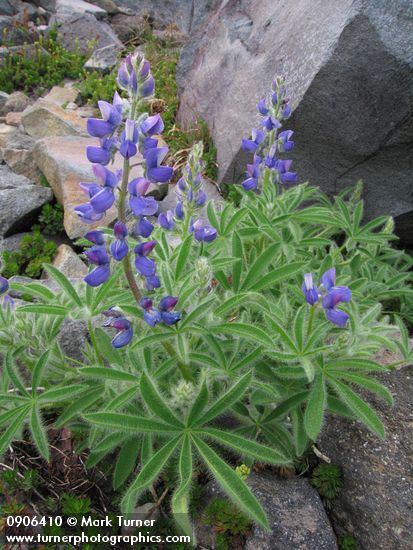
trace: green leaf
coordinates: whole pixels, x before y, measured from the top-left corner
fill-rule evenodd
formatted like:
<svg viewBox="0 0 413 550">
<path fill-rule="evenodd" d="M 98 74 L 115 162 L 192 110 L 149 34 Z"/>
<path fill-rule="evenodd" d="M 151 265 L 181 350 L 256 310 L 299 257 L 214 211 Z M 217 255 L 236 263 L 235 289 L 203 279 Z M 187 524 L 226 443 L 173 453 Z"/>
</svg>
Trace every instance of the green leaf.
<svg viewBox="0 0 413 550">
<path fill-rule="evenodd" d="M 226 431 L 214 428 L 204 428 L 196 433 L 200 435 L 205 435 L 213 439 L 222 445 L 235 450 L 242 455 L 246 455 L 265 463 L 272 464 L 284 464 L 289 462 L 288 458 L 268 447 L 251 440 L 247 439 Z"/>
<path fill-rule="evenodd" d="M 107 412 L 85 413 L 84 418 L 89 422 L 103 428 L 118 430 L 125 432 L 146 433 L 171 433 L 181 431 L 180 428 L 159 421 L 155 419 L 118 413 Z"/>
<path fill-rule="evenodd" d="M 262 273 L 275 259 L 277 250 L 279 245 L 277 243 L 271 245 L 262 252 L 260 256 L 256 259 L 250 268 L 246 276 L 242 285 L 241 284 L 241 289 L 250 289 L 253 285 L 253 284 Z"/>
<path fill-rule="evenodd" d="M 63 412 L 55 423 L 55 428 L 60 428 L 70 420 L 95 402 L 102 397 L 104 390 L 104 386 L 100 386 L 97 388 L 95 388 L 85 393 L 75 401 L 68 406 Z"/>
<path fill-rule="evenodd" d="M 207 216 L 210 224 L 218 231 L 219 231 L 220 227 L 219 221 L 218 220 L 214 209 L 214 205 L 212 201 L 209 201 L 207 205 Z"/>
<path fill-rule="evenodd" d="M 297 350 L 294 341 L 290 337 L 285 330 L 281 325 L 275 318 L 270 316 L 266 314 L 265 316 L 269 323 L 272 329 L 277 333 L 281 340 L 288 349 L 293 352 L 297 354 Z"/>
<path fill-rule="evenodd" d="M 197 320 L 210 310 L 211 304 L 215 301 L 215 297 L 206 300 L 191 311 L 180 323 L 180 329 L 184 328 Z"/>
<path fill-rule="evenodd" d="M 209 327 L 209 332 L 219 334 L 225 334 L 238 336 L 247 340 L 248 341 L 254 341 L 268 348 L 272 348 L 274 344 L 272 340 L 265 331 L 255 326 L 241 323 L 227 323 L 229 324 L 219 325 Z"/>
<path fill-rule="evenodd" d="M 171 507 L 176 521 L 183 531 L 191 537 L 192 533 L 189 516 L 189 493 L 191 485 L 193 473 L 191 444 L 188 435 L 184 436 L 184 437 L 179 460 L 179 483 L 171 499 Z"/>
<path fill-rule="evenodd" d="M 224 411 L 231 408 L 233 404 L 240 400 L 250 385 L 251 384 L 252 376 L 251 372 L 248 372 L 239 379 L 229 390 L 222 394 L 210 408 L 199 418 L 195 421 L 195 425 L 205 424 L 215 418 Z"/>
<path fill-rule="evenodd" d="M 39 403 L 48 403 L 50 402 L 55 403 L 68 400 L 72 398 L 79 393 L 84 392 L 87 386 L 83 385 L 71 385 L 63 387 L 52 388 L 39 395 L 37 399 Z"/>
<path fill-rule="evenodd" d="M 315 442 L 321 429 L 326 405 L 326 392 L 324 376 L 320 374 L 316 376 L 310 392 L 308 401 L 304 416 L 304 425 L 307 435 Z"/>
<path fill-rule="evenodd" d="M 100 379 L 107 380 L 115 380 L 125 382 L 131 382 L 136 384 L 139 380 L 136 376 L 122 371 L 111 368 L 99 367 L 86 367 L 80 368 L 77 372 L 82 375 L 100 380 Z"/>
<path fill-rule="evenodd" d="M 96 444 L 94 445 L 93 452 L 96 453 L 100 453 L 104 452 L 107 453 L 111 451 L 125 441 L 127 436 L 123 433 L 114 432 L 109 434 Z"/>
<path fill-rule="evenodd" d="M 293 431 L 294 443 L 296 451 L 297 457 L 299 457 L 306 451 L 308 444 L 308 438 L 306 433 L 304 427 L 303 415 L 301 409 L 297 407 L 296 409 L 292 410 L 290 414 L 291 416 Z"/>
<path fill-rule="evenodd" d="M 44 428 L 38 407 L 35 404 L 32 408 L 30 418 L 30 428 L 34 443 L 43 457 L 45 458 L 48 463 L 49 459 L 49 447 L 46 432 Z"/>
<path fill-rule="evenodd" d="M 37 304 L 29 304 L 31 305 L 26 305 L 18 307 L 16 311 L 29 313 L 49 315 L 65 316 L 69 313 L 69 309 L 67 307 L 55 305 Z"/>
<path fill-rule="evenodd" d="M 13 356 L 11 351 L 9 351 L 6 356 L 5 363 L 5 367 L 6 372 L 14 386 L 15 389 L 18 389 L 23 396 L 29 396 L 29 394 L 25 387 L 25 386 L 19 375 L 17 370 L 14 364 Z"/>
<path fill-rule="evenodd" d="M 176 428 L 183 428 L 183 424 L 178 419 L 173 412 L 167 405 L 150 378 L 144 371 L 141 377 L 140 385 L 141 395 L 149 409 L 157 416 L 167 423 Z"/>
<path fill-rule="evenodd" d="M 275 419 L 282 417 L 300 404 L 307 399 L 309 391 L 303 391 L 298 393 L 297 393 L 278 404 L 275 409 L 266 416 L 262 421 L 264 423 L 270 422 Z"/>
<path fill-rule="evenodd" d="M 111 339 L 107 333 L 103 330 L 98 327 L 94 329 L 94 333 L 98 349 L 108 362 L 112 365 L 122 365 L 122 356 L 119 350 L 112 346 Z"/>
<path fill-rule="evenodd" d="M 5 431 L 0 438 L 0 456 L 2 456 L 13 439 L 14 436 L 19 429 L 23 424 L 30 407 L 26 405 L 23 409 L 20 414 L 19 414 Z M 15 409 L 13 412 L 17 411 Z"/>
<path fill-rule="evenodd" d="M 207 386 L 205 380 L 204 380 L 201 386 L 197 396 L 188 415 L 186 423 L 187 426 L 192 426 L 202 413 L 206 406 L 208 402 L 208 398 L 209 396 Z"/>
<path fill-rule="evenodd" d="M 350 358 L 348 359 L 334 359 L 333 361 L 326 364 L 325 367 L 328 370 L 360 370 L 368 372 L 378 372 L 382 371 L 384 372 L 388 371 L 388 368 L 373 361 L 365 359 Z"/>
<path fill-rule="evenodd" d="M 49 289 L 43 285 L 38 283 L 30 283 L 26 284 L 10 282 L 10 288 L 15 291 L 20 292 L 24 294 L 29 294 L 33 296 L 36 296 L 47 301 L 54 300 L 55 294 Z"/>
<path fill-rule="evenodd" d="M 184 268 L 190 253 L 191 248 L 193 239 L 193 235 L 188 235 L 182 243 L 181 243 L 175 269 L 175 281 L 179 280 Z"/>
<path fill-rule="evenodd" d="M 239 258 L 238 262 L 234 263 L 232 271 L 232 285 L 235 292 L 238 291 L 239 287 L 243 264 L 241 260 L 243 257 L 243 247 L 242 242 L 237 232 L 234 232 L 233 234 L 231 246 L 232 246 L 232 252 L 233 256 Z"/>
<path fill-rule="evenodd" d="M 32 395 L 34 396 L 36 395 L 36 391 L 40 383 L 42 374 L 45 366 L 46 366 L 49 354 L 49 351 L 45 351 L 42 355 L 38 360 L 35 365 L 33 369 L 32 376 Z"/>
<path fill-rule="evenodd" d="M 205 443 L 200 438 L 192 437 L 201 457 L 221 487 L 234 503 L 250 517 L 267 530 L 269 529 L 268 522 L 264 511 L 259 503 L 249 488 L 233 469 L 229 466 Z"/>
<path fill-rule="evenodd" d="M 71 282 L 69 280 L 64 274 L 51 264 L 44 264 L 44 268 L 49 274 L 57 283 L 62 289 L 69 299 L 77 305 L 77 306 L 82 307 L 83 305 L 82 301 Z"/>
<path fill-rule="evenodd" d="M 260 291 L 270 286 L 273 286 L 283 280 L 293 276 L 300 271 L 305 263 L 303 262 L 295 262 L 276 269 L 270 272 L 262 277 L 248 289 L 250 290 L 255 291 Z"/>
<path fill-rule="evenodd" d="M 134 469 L 138 456 L 141 444 L 140 439 L 135 437 L 130 439 L 124 443 L 119 454 L 115 467 L 113 479 L 113 487 L 116 491 L 125 482 Z"/>
<path fill-rule="evenodd" d="M 143 465 L 138 475 L 127 491 L 122 500 L 121 505 L 122 512 L 125 514 L 132 513 L 137 499 L 140 493 L 151 486 L 158 477 L 168 460 L 175 450 L 182 436 L 180 436 L 173 439 L 166 444 L 156 453 L 152 457 L 145 465 Z"/>
<path fill-rule="evenodd" d="M 382 439 L 384 438 L 385 431 L 384 426 L 375 411 L 352 390 L 346 385 L 336 380 L 332 380 L 329 376 L 328 381 L 339 397 L 361 422 L 362 422 L 374 433 Z"/>
<path fill-rule="evenodd" d="M 233 309 L 240 304 L 246 303 L 244 302 L 249 293 L 241 293 L 230 297 L 218 306 L 214 312 L 214 316 L 221 316 L 229 310 Z"/>
<path fill-rule="evenodd" d="M 297 311 L 294 322 L 294 332 L 295 338 L 297 345 L 298 350 L 302 351 L 305 335 L 305 320 L 306 312 L 307 308 L 303 305 Z"/>
<path fill-rule="evenodd" d="M 16 407 L 12 409 L 7 410 L 4 412 L 0 413 L 0 427 L 4 424 L 9 420 L 16 417 L 16 414 L 23 410 L 28 411 L 29 406 L 26 400 L 26 403 L 18 407 Z"/>
<path fill-rule="evenodd" d="M 362 375 L 350 372 L 341 372 L 336 374 L 336 376 L 343 380 L 346 380 L 353 383 L 358 385 L 374 393 L 380 397 L 389 404 L 393 405 L 394 401 L 393 397 L 389 390 L 383 385 L 375 380 Z"/>
</svg>

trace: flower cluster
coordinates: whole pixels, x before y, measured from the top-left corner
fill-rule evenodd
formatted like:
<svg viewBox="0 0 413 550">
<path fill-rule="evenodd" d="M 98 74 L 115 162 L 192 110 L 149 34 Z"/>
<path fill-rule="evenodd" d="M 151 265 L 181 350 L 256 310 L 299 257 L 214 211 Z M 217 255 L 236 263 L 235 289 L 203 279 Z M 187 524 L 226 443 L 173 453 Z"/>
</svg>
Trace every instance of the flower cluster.
<svg viewBox="0 0 413 550">
<path fill-rule="evenodd" d="M 135 254 L 135 266 L 138 273 L 144 278 L 147 292 L 160 287 L 160 280 L 156 273 L 156 264 L 154 260 L 147 257 L 156 245 L 157 241 L 153 240 L 144 242 L 137 245 L 134 250 Z"/>
<path fill-rule="evenodd" d="M 178 301 L 178 297 L 166 296 L 159 301 L 158 308 L 154 308 L 152 300 L 148 297 L 143 297 L 140 303 L 141 306 L 144 311 L 144 319 L 150 326 L 154 327 L 161 321 L 168 325 L 172 325 L 178 322 L 181 317 L 181 313 L 178 311 L 173 311 Z"/>
<path fill-rule="evenodd" d="M 253 162 L 247 165 L 247 178 L 242 183 L 243 188 L 247 191 L 259 189 L 265 174 L 267 174 L 271 182 L 285 184 L 297 182 L 297 174 L 290 171 L 292 161 L 278 158 L 278 153 L 288 152 L 293 149 L 295 143 L 291 139 L 293 133 L 291 130 L 279 131 L 282 126 L 282 121 L 290 117 L 291 107 L 287 97 L 283 79 L 279 77 L 273 81 L 270 97 L 262 100 L 257 104 L 257 109 L 262 117 L 261 124 L 261 129 L 252 129 L 251 138 L 242 140 L 243 149 L 254 153 Z"/>
<path fill-rule="evenodd" d="M 312 307 L 321 299 L 322 307 L 324 308 L 327 319 L 339 327 L 345 327 L 349 317 L 347 313 L 335 307 L 342 302 L 349 302 L 351 299 L 351 292 L 349 288 L 345 286 L 335 286 L 336 278 L 336 268 L 331 268 L 322 275 L 320 283 L 321 289 L 314 284 L 312 274 L 307 272 L 304 276 L 304 281 L 302 285 L 302 291 L 307 301 Z"/>
<path fill-rule="evenodd" d="M 103 325 L 104 326 L 114 328 L 117 332 L 115 336 L 112 340 L 112 346 L 115 348 L 120 348 L 128 344 L 131 340 L 133 336 L 133 329 L 130 322 L 123 317 L 122 313 L 113 308 L 108 309 L 102 313 L 108 318 Z"/>
</svg>

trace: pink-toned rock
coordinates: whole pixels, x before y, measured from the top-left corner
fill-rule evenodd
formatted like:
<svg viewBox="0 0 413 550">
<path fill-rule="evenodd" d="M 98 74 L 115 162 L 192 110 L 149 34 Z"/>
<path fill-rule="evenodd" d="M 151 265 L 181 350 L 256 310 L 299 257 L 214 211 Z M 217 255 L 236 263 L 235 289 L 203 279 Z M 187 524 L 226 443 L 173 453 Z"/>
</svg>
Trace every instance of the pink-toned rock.
<svg viewBox="0 0 413 550">
<path fill-rule="evenodd" d="M 65 275 L 70 278 L 80 278 L 86 276 L 88 272 L 87 266 L 85 264 L 74 251 L 71 247 L 65 244 L 61 244 L 58 248 L 57 254 L 54 259 L 53 264 L 56 267 Z"/>
<path fill-rule="evenodd" d="M 92 227 L 107 226 L 116 218 L 115 206 L 111 208 L 106 214 L 105 218 L 93 225 L 82 223 L 73 209 L 80 204 L 87 202 L 87 198 L 79 186 L 79 181 L 94 181 L 92 165 L 86 158 L 86 146 L 91 145 L 98 145 L 98 139 L 87 137 L 64 136 L 43 138 L 37 142 L 34 149 L 37 165 L 46 178 L 54 192 L 56 199 L 64 206 L 64 225 L 66 232 L 72 240 L 83 236 L 86 231 Z M 123 158 L 118 154 L 113 165 L 108 167 L 112 170 L 121 169 L 123 165 Z M 137 177 L 142 174 L 141 166 L 133 167 L 131 177 Z M 141 159 L 137 157 L 135 163 Z"/>
<path fill-rule="evenodd" d="M 32 137 L 41 138 L 49 136 L 63 136 L 86 135 L 86 121 L 80 117 L 73 111 L 67 111 L 56 104 L 40 98 L 36 103 L 26 109 L 23 113 L 21 121 L 26 132 Z"/>
<path fill-rule="evenodd" d="M 6 124 L 7 124 L 14 127 L 19 127 L 21 123 L 22 119 L 22 112 L 8 112 L 6 116 Z"/>
<path fill-rule="evenodd" d="M 17 132 L 16 128 L 12 126 L 2 123 L 0 123 L 0 149 L 3 149 L 6 145 L 8 140 L 11 136 Z"/>
</svg>

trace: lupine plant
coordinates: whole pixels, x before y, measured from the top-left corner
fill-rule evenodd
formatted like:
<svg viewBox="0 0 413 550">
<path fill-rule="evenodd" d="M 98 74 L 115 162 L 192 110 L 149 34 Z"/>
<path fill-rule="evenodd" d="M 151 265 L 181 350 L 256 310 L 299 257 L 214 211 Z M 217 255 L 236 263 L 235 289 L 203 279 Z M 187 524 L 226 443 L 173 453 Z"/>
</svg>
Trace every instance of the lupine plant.
<svg viewBox="0 0 413 550">
<path fill-rule="evenodd" d="M 309 184 L 299 184 L 286 155 L 294 147 L 293 132 L 282 127 L 292 111 L 282 78 L 275 79 L 268 97 L 258 103 L 259 126 L 242 144 L 252 157 L 245 181 L 238 186 L 239 208 L 228 202 L 219 207 L 208 201 L 202 183 L 202 146 L 195 145 L 175 189 L 178 203 L 174 211 L 158 212 L 159 205 L 149 191 L 171 180 L 172 170 L 166 163 L 168 151 L 159 140 L 163 125 L 160 115 L 149 116 L 144 107 L 156 89 L 149 65 L 139 51 L 122 62 L 118 77 L 119 89 L 111 103 L 99 102 L 101 118 L 88 120 L 88 132 L 101 141 L 99 146 L 88 147 L 86 154 L 93 166 L 95 183 L 80 183 L 89 201 L 75 209 L 83 222 L 94 224 L 83 240 L 90 270 L 82 283 L 71 282 L 51 264 L 44 267 L 59 288 L 0 279 L 0 290 L 5 297 L 1 309 L 0 350 L 5 356 L 0 398 L 1 454 L 27 425 L 34 444 L 46 460 L 49 455 L 45 417 L 54 419 L 56 429 L 67 425 L 78 437 L 80 449 L 90 449 L 87 465 L 92 467 L 109 456 L 117 456 L 113 470 L 113 488 L 123 489 L 122 512 L 131 513 L 145 491 L 156 497 L 167 488 L 172 512 L 182 530 L 190 531 L 188 508 L 195 467 L 207 469 L 242 512 L 267 529 L 268 523 L 262 507 L 236 469 L 242 464 L 291 464 L 317 440 L 326 413 L 360 421 L 379 437 L 385 436 L 381 419 L 365 399 L 367 391 L 392 404 L 392 395 L 374 376 L 390 369 L 374 360 L 374 354 L 384 347 L 399 350 L 406 361 L 412 358 L 407 332 L 400 317 L 396 327 L 389 304 L 397 299 L 401 318 L 412 295 L 409 256 L 389 246 L 394 237 L 392 219 L 384 216 L 364 224 L 360 185 L 331 199 Z M 81 362 L 64 355 L 57 338 L 64 319 L 87 323 L 89 334 Z M 96 229 L 109 209 L 117 208 L 117 220 L 112 229 Z M 161 487 L 165 467 L 175 470 L 171 486 Z M 123 157 L 123 171 L 115 171 L 111 164 L 116 155 Z M 31 297 L 31 302 L 18 299 L 19 293 Z M 130 175 L 137 164 L 140 175 Z"/>
</svg>

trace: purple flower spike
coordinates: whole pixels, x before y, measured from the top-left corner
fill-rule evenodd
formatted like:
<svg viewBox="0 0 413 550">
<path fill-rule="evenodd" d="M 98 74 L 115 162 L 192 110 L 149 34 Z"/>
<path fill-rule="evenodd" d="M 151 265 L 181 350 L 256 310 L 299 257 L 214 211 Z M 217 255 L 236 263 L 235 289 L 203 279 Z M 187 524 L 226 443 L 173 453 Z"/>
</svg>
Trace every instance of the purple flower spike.
<svg viewBox="0 0 413 550">
<path fill-rule="evenodd" d="M 335 285 L 336 279 L 336 269 L 333 267 L 324 273 L 321 278 L 321 283 L 327 291 Z"/>
<path fill-rule="evenodd" d="M 149 221 L 142 216 L 141 216 L 134 228 L 134 235 L 136 236 L 140 236 L 146 238 L 150 236 L 154 228 L 154 225 Z"/>
<path fill-rule="evenodd" d="M 161 317 L 160 312 L 152 307 L 152 300 L 148 297 L 142 297 L 140 304 L 144 311 L 144 319 L 149 325 L 153 327 L 157 325 L 161 321 Z"/>
<path fill-rule="evenodd" d="M 172 211 L 168 210 L 166 213 L 162 212 L 160 213 L 158 217 L 158 221 L 161 227 L 166 230 L 169 231 L 173 229 L 175 225 L 175 224 Z"/>
<path fill-rule="evenodd" d="M 9 283 L 7 279 L 5 277 L 1 276 L 0 277 L 0 294 L 1 294 L 5 293 L 8 289 L 9 287 Z"/>
<path fill-rule="evenodd" d="M 326 309 L 325 311 L 327 319 L 334 324 L 342 328 L 345 327 L 346 324 L 349 318 L 348 314 L 340 310 L 332 309 Z"/>
<path fill-rule="evenodd" d="M 90 286 L 95 287 L 99 286 L 105 282 L 108 278 L 110 274 L 110 270 L 109 265 L 100 265 L 88 274 L 83 280 Z"/>
<path fill-rule="evenodd" d="M 173 174 L 173 169 L 168 166 L 159 166 L 164 159 L 168 152 L 168 147 L 162 147 L 160 148 L 153 148 L 149 149 L 145 152 L 145 156 L 147 171 L 147 176 L 150 181 L 155 182 L 164 183 L 170 180 Z"/>
<path fill-rule="evenodd" d="M 140 89 L 140 91 L 143 97 L 147 97 L 151 96 L 154 92 L 155 88 L 155 83 L 153 78 L 151 74 L 147 80 L 143 83 Z"/>
<path fill-rule="evenodd" d="M 302 291 L 304 295 L 307 302 L 308 303 L 313 306 L 314 304 L 318 302 L 319 296 L 317 286 L 314 285 L 313 281 L 313 277 L 311 273 L 306 273 L 304 276 L 304 281 L 302 285 Z"/>
<path fill-rule="evenodd" d="M 175 208 L 175 216 L 180 220 L 182 220 L 184 218 L 184 214 L 183 203 L 182 201 L 178 201 Z"/>
<path fill-rule="evenodd" d="M 98 213 L 97 214 L 90 203 L 88 203 L 77 206 L 74 210 L 80 218 L 83 223 L 94 223 L 102 219 L 103 215 L 104 214 Z"/>
<path fill-rule="evenodd" d="M 205 192 L 201 190 L 198 190 L 197 194 L 196 201 L 197 206 L 203 206 L 205 203 L 207 199 L 207 196 Z"/>
<path fill-rule="evenodd" d="M 127 119 L 125 125 L 125 129 L 121 136 L 121 143 L 119 151 L 124 158 L 128 159 L 134 156 L 137 152 L 137 148 L 136 144 L 139 137 L 139 133 L 136 127 L 135 120 Z"/>
<path fill-rule="evenodd" d="M 94 230 L 92 230 L 85 234 L 84 238 L 93 243 L 97 245 L 104 245 L 105 241 L 104 235 L 102 231 Z"/>
</svg>

